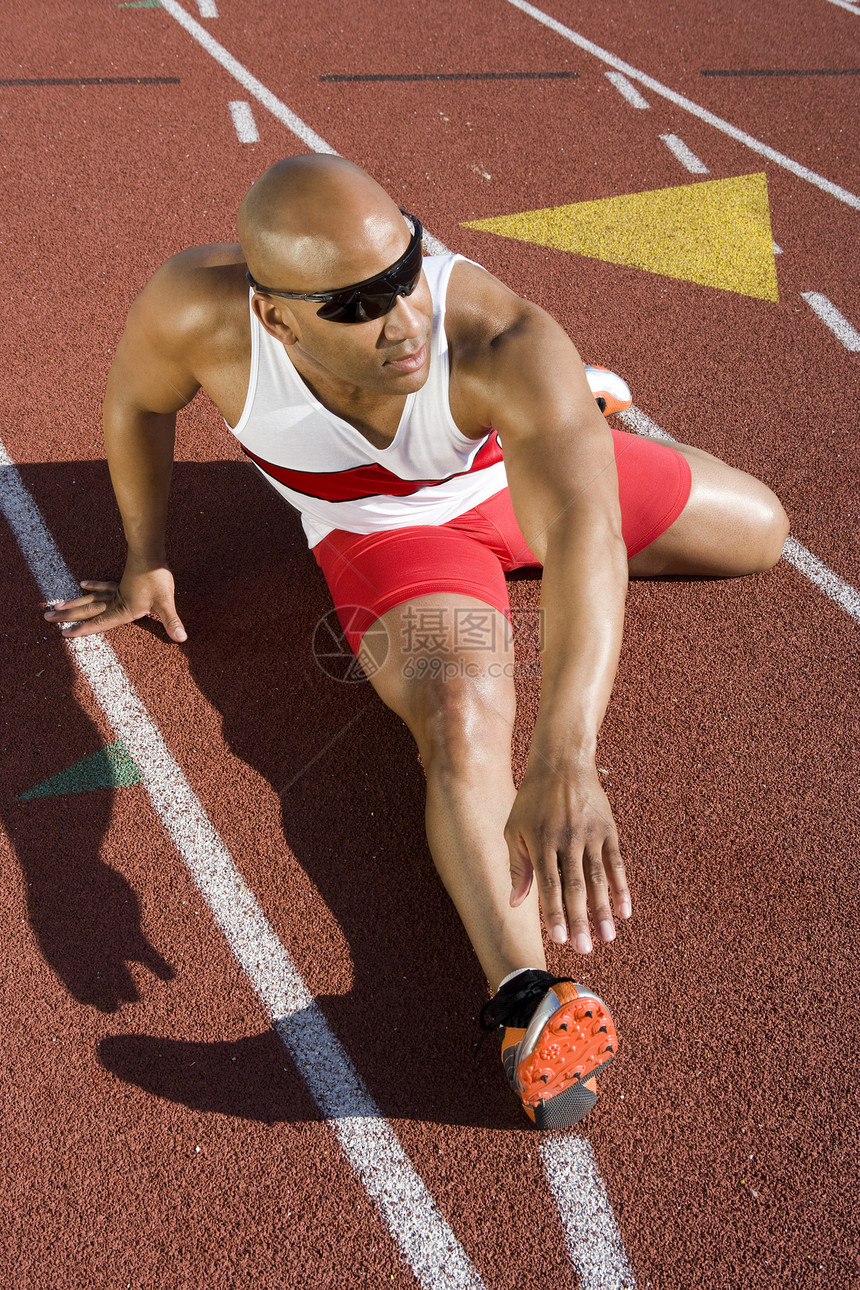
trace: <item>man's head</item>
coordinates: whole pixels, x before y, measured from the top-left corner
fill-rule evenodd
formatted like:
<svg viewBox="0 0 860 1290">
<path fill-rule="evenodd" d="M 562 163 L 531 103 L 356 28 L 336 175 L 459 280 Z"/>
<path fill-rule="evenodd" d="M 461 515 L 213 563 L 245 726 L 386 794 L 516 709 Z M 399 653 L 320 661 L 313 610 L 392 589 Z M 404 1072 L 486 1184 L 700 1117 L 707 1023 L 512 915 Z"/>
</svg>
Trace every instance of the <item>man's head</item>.
<svg viewBox="0 0 860 1290">
<path fill-rule="evenodd" d="M 292 157 L 271 167 L 251 188 L 239 209 L 238 230 L 251 277 L 273 293 L 258 289 L 253 306 L 264 326 L 293 351 L 297 365 L 321 366 L 323 377 L 373 392 L 402 394 L 421 387 L 427 377 L 429 360 L 424 349 L 429 339 L 433 308 L 423 273 L 411 294 L 393 297 L 392 308 L 379 318 L 346 324 L 319 316 L 331 310 L 318 302 L 283 298 L 275 292 L 310 294 L 334 292 L 385 273 L 403 257 L 413 243 L 412 231 L 395 203 L 370 176 L 342 158 L 322 155 Z"/>
</svg>

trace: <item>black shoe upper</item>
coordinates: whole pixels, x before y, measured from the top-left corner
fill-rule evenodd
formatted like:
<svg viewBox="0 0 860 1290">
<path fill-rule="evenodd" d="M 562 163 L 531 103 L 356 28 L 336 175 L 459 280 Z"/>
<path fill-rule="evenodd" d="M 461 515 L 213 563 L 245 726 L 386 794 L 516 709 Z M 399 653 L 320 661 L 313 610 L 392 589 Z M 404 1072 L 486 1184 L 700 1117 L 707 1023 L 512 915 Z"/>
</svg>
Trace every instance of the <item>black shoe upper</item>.
<svg viewBox="0 0 860 1290">
<path fill-rule="evenodd" d="M 503 1026 L 526 1029 L 540 1001 L 548 989 L 561 982 L 571 981 L 573 978 L 559 978 L 543 970 L 529 969 L 521 972 L 501 987 L 494 997 L 485 1004 L 479 1015 L 479 1024 L 483 1033 L 479 1038 L 475 1047 L 476 1054 L 487 1034 Z"/>
</svg>

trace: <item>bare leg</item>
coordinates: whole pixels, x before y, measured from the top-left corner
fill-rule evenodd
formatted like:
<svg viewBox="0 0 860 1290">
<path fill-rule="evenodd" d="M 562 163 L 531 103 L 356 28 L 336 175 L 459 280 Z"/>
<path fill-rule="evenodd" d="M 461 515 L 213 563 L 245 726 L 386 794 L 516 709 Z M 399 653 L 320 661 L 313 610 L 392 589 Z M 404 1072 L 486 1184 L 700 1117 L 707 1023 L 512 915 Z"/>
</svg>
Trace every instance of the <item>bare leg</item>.
<svg viewBox="0 0 860 1290">
<path fill-rule="evenodd" d="M 511 878 L 504 829 L 515 795 L 511 769 L 511 737 L 515 711 L 512 640 L 509 624 L 499 612 L 470 597 L 440 594 L 417 598 L 388 612 L 381 620 L 389 632 L 390 648 L 387 661 L 370 679 L 383 701 L 406 721 L 418 745 L 427 779 L 426 826 L 429 846 L 439 875 L 452 899 L 493 991 L 507 974 L 519 968 L 546 968 L 536 891 L 517 910 L 510 907 Z M 475 610 L 492 629 L 486 633 L 486 648 L 454 649 L 454 614 Z M 434 625 L 433 653 L 416 646 L 409 618 L 417 614 Z"/>
<path fill-rule="evenodd" d="M 691 493 L 683 512 L 664 533 L 629 561 L 630 575 L 648 577 L 674 575 L 736 576 L 765 570 L 773 566 L 780 557 L 789 526 L 788 519 L 777 497 L 767 486 L 748 474 L 729 466 L 710 454 L 696 448 L 680 444 L 674 446 L 688 459 L 692 474 Z"/>
<path fill-rule="evenodd" d="M 493 991 L 507 974 L 519 968 L 545 968 L 545 961 L 536 888 L 519 908 L 511 910 L 509 859 L 503 831 L 515 796 L 510 760 L 511 734 L 514 720 L 513 647 L 509 625 L 500 613 L 472 597 L 441 594 L 416 598 L 391 610 L 381 618 L 391 647 L 384 665 L 371 676 L 372 684 L 385 703 L 407 723 L 418 745 L 427 778 L 426 823 L 428 842 L 438 872 L 455 905 Z M 677 445 L 692 467 L 692 489 L 686 508 L 669 529 L 630 561 L 631 576 L 711 575 L 732 576 L 768 569 L 778 560 L 789 526 L 779 500 L 764 484 L 696 448 Z M 469 650 L 455 648 L 455 614 L 475 610 L 493 625 L 492 644 Z M 432 618 L 434 643 L 423 650 L 409 644 L 410 618 L 418 613 Z"/>
</svg>

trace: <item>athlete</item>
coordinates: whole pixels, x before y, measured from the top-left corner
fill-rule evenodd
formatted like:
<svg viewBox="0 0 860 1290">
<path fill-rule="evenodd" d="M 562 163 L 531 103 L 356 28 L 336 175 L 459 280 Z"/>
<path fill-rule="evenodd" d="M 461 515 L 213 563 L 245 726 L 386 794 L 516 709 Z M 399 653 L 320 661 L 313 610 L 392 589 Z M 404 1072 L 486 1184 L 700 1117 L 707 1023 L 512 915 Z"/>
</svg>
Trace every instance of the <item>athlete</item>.
<svg viewBox="0 0 860 1290">
<path fill-rule="evenodd" d="M 629 575 L 737 575 L 767 569 L 780 557 L 789 522 L 769 488 L 700 450 L 610 430 L 591 386 L 613 407 L 629 403 L 623 381 L 585 369 L 571 341 L 550 316 L 456 254 L 422 258 L 422 227 L 362 171 L 339 157 L 293 157 L 271 167 L 248 192 L 239 211 L 239 244 L 191 248 L 164 263 L 134 302 L 108 379 L 104 412 L 106 451 L 129 550 L 121 582 L 82 582 L 85 594 L 44 614 L 73 638 L 155 615 L 175 642 L 186 640 L 164 548 L 176 413 L 204 388 L 246 454 L 298 511 L 348 637 L 380 698 L 407 723 L 418 744 L 427 780 L 426 825 L 430 850 L 494 993 L 480 1015 L 483 1031 L 500 1030 L 504 1070 L 525 1111 L 539 1127 L 562 1127 L 578 1121 L 595 1103 L 595 1074 L 611 1060 L 618 1042 L 609 1009 L 590 989 L 546 972 L 540 913 L 551 940 L 584 955 L 615 936 L 615 917 L 630 918 L 632 906 L 612 813 L 595 767 L 596 741 L 616 673 Z M 514 716 L 513 647 L 504 571 L 542 565 L 542 692 L 525 778 L 515 791 L 510 756 Z"/>
</svg>

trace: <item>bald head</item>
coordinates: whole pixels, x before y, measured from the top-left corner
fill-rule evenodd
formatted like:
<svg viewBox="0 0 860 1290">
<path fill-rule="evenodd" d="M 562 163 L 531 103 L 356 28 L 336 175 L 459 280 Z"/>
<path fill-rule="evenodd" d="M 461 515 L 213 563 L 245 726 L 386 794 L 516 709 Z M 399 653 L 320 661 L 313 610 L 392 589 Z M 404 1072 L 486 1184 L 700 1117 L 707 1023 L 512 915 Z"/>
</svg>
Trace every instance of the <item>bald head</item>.
<svg viewBox="0 0 860 1290">
<path fill-rule="evenodd" d="M 404 251 L 410 234 L 396 204 L 367 173 L 341 157 L 317 154 L 289 158 L 272 165 L 250 189 L 239 208 L 238 233 L 251 274 L 258 282 L 290 291 L 320 291 L 349 285 L 383 270 Z"/>
</svg>

